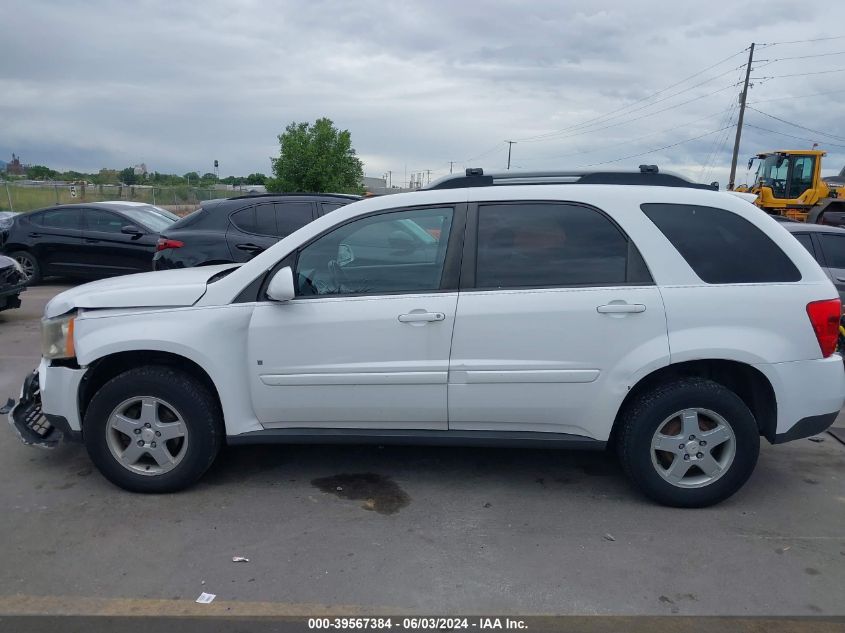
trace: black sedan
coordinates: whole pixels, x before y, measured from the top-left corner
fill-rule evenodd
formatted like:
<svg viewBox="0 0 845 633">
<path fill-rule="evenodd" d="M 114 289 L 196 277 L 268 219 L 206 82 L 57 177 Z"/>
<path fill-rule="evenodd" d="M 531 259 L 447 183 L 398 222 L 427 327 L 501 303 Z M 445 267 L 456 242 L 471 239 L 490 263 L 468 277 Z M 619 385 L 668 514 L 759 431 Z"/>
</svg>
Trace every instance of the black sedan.
<svg viewBox="0 0 845 633">
<path fill-rule="evenodd" d="M 20 307 L 20 293 L 25 289 L 26 285 L 23 272 L 19 264 L 11 258 L 0 255 L 0 311 L 7 309 Z"/>
<path fill-rule="evenodd" d="M 153 261 L 153 269 L 158 270 L 247 261 L 284 237 L 315 219 L 340 207 L 360 199 L 360 195 L 292 193 L 248 195 L 202 202 L 201 208 L 163 231 Z"/>
<path fill-rule="evenodd" d="M 0 252 L 14 259 L 22 268 L 27 284 L 35 284 L 48 275 L 93 278 L 149 271 L 160 233 L 178 220 L 178 216 L 153 205 L 129 202 L 102 202 L 61 205 L 18 214 L 0 224 Z"/>
</svg>

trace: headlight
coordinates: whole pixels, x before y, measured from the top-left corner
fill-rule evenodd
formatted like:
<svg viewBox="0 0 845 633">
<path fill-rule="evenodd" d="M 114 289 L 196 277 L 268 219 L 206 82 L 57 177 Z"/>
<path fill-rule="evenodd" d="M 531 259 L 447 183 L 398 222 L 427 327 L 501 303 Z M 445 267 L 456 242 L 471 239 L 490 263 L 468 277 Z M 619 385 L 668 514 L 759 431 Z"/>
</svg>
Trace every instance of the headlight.
<svg viewBox="0 0 845 633">
<path fill-rule="evenodd" d="M 66 359 L 75 357 L 74 340 L 74 321 L 76 313 L 50 319 L 44 318 L 41 323 L 42 356 L 46 359 Z"/>
</svg>

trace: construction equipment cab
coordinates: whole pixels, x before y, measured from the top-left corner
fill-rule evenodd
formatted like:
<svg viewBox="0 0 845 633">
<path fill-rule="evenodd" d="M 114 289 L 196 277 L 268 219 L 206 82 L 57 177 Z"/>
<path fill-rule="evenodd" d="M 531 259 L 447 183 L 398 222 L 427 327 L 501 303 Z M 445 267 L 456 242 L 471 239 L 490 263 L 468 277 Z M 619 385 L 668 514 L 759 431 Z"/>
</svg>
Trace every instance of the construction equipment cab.
<svg viewBox="0 0 845 633">
<path fill-rule="evenodd" d="M 760 160 L 753 187 L 739 186 L 736 191 L 748 191 L 758 195 L 755 204 L 771 214 L 785 216 L 796 220 L 845 227 L 845 185 L 836 177 L 825 179 L 821 177 L 822 157 L 827 153 L 821 150 L 780 150 L 758 154 L 749 160 L 749 170 L 755 160 Z"/>
</svg>

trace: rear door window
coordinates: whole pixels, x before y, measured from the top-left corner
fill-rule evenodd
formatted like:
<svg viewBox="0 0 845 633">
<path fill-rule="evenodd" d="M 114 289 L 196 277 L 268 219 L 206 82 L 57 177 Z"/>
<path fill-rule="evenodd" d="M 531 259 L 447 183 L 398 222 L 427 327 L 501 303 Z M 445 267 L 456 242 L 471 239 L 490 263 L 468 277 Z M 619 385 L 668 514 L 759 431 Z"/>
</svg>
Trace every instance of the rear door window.
<svg viewBox="0 0 845 633">
<path fill-rule="evenodd" d="M 276 224 L 276 218 L 272 202 L 271 203 L 257 205 L 255 209 L 255 229 L 251 232 L 261 235 L 278 237 L 278 232 Z"/>
<path fill-rule="evenodd" d="M 255 216 L 255 206 L 249 206 L 233 213 L 230 218 L 235 227 L 244 232 L 251 233 L 257 233 L 257 228 Z"/>
<path fill-rule="evenodd" d="M 284 237 L 312 221 L 314 217 L 314 208 L 311 202 L 275 202 L 276 223 L 279 237 Z"/>
<path fill-rule="evenodd" d="M 738 214 L 722 209 L 697 205 L 652 203 L 641 205 L 642 211 L 668 239 L 702 281 L 713 284 L 796 282 L 801 279 L 800 271 L 783 251 L 761 230 Z"/>
<path fill-rule="evenodd" d="M 81 209 L 77 208 L 72 209 L 52 209 L 44 212 L 33 218 L 35 223 L 46 228 L 69 230 L 81 230 Z"/>
<path fill-rule="evenodd" d="M 610 219 L 596 209 L 574 204 L 564 203 L 514 202 L 481 205 L 478 210 L 476 288 L 499 288 L 621 285 L 635 281 L 647 283 L 651 281 L 638 253 L 626 236 Z M 436 234 L 436 227 L 424 227 L 431 235 Z M 637 260 L 637 266 L 628 266 L 633 260 Z M 634 280 L 632 274 L 641 278 Z"/>
</svg>

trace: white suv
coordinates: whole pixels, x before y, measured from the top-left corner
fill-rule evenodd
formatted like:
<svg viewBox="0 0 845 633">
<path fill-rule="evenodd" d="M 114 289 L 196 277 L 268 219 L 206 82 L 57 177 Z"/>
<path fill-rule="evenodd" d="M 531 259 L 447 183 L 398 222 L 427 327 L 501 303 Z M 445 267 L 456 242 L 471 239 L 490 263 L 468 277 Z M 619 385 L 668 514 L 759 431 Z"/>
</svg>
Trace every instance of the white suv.
<svg viewBox="0 0 845 633">
<path fill-rule="evenodd" d="M 838 292 L 805 248 L 776 222 L 745 200 L 648 168 L 642 173 L 484 174 L 478 169 L 437 182 L 427 190 L 358 201 L 315 220 L 247 263 L 139 274 L 86 284 L 60 294 L 48 304 L 43 325 L 43 361 L 27 381 L 11 420 L 27 442 L 54 443 L 61 436 L 84 441 L 92 460 L 109 480 L 132 491 L 161 492 L 181 489 L 201 478 L 223 444 L 351 442 L 498 445 L 598 449 L 615 447 L 631 480 L 652 499 L 675 506 L 703 506 L 728 498 L 749 478 L 758 457 L 760 437 L 779 443 L 820 433 L 832 423 L 845 399 L 845 370 L 835 350 L 840 312 Z"/>
</svg>

